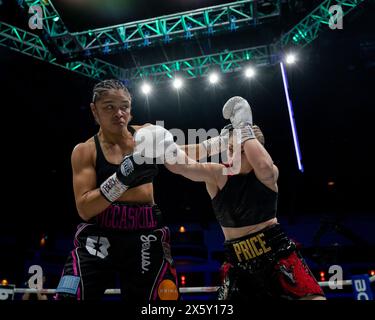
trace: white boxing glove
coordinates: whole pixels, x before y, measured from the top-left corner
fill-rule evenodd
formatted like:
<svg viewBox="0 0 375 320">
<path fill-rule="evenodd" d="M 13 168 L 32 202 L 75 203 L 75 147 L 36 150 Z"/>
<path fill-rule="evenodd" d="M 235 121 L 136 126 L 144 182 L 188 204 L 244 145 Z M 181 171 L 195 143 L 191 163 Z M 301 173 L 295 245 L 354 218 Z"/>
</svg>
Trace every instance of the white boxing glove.
<svg viewBox="0 0 375 320">
<path fill-rule="evenodd" d="M 247 100 L 239 96 L 234 96 L 227 101 L 224 106 L 222 111 L 224 119 L 230 119 L 231 122 L 234 128 L 237 129 L 248 125 L 252 126 L 253 121 L 251 108 Z"/>
<path fill-rule="evenodd" d="M 152 159 L 160 159 L 163 163 L 165 158 L 173 157 L 173 156 L 178 148 L 174 141 L 173 136 L 168 130 L 160 126 L 156 125 L 150 125 L 140 129 L 136 132 L 134 136 L 135 144 L 134 155 L 140 155 L 147 160 Z"/>
</svg>

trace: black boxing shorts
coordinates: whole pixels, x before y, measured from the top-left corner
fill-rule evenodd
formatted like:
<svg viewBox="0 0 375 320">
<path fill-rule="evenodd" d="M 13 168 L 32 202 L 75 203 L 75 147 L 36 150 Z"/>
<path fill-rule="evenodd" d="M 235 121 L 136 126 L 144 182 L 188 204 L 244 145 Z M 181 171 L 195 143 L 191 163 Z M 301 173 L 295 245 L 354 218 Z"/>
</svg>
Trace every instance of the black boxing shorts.
<svg viewBox="0 0 375 320">
<path fill-rule="evenodd" d="M 169 229 L 158 224 L 159 219 L 157 215 L 161 212 L 154 206 L 137 206 L 121 205 L 112 206 L 106 213 L 93 221 L 97 223 L 83 223 L 78 226 L 74 241 L 74 247 L 67 259 L 57 290 L 56 299 L 101 300 L 106 289 L 119 287 L 115 283 L 117 276 L 123 300 L 141 301 L 154 300 L 176 300 L 180 298 L 177 281 L 177 276 L 170 250 L 170 233 Z"/>
<path fill-rule="evenodd" d="M 260 231 L 234 240 L 225 242 L 227 260 L 222 267 L 222 284 L 219 289 L 218 294 L 218 300 L 234 300 L 243 301 L 273 299 L 288 299 L 292 300 L 314 295 L 324 296 L 323 292 L 304 260 L 296 248 L 295 243 L 288 238 L 281 228 L 280 224 L 275 224 Z"/>
</svg>

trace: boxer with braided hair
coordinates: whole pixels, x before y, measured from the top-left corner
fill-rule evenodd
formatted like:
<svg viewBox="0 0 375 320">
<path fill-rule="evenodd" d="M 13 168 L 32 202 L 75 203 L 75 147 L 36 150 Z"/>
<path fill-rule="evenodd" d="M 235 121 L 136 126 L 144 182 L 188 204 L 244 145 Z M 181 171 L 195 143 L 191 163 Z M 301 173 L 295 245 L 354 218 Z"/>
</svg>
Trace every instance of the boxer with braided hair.
<svg viewBox="0 0 375 320">
<path fill-rule="evenodd" d="M 154 200 L 152 180 L 157 173 L 157 166 L 152 163 L 136 163 L 133 158 L 136 142 L 134 136 L 152 126 L 148 125 L 128 125 L 131 118 L 131 97 L 129 91 L 119 80 L 106 80 L 99 83 L 94 87 L 92 100 L 90 107 L 96 121 L 100 126 L 97 134 L 75 147 L 72 153 L 71 161 L 73 174 L 73 187 L 77 211 L 84 222 L 78 226 L 74 241 L 74 248 L 69 255 L 57 291 L 56 299 L 100 300 L 106 289 L 113 286 L 113 277 L 119 274 L 122 298 L 140 300 L 175 300 L 179 298 L 176 272 L 170 250 L 170 232 L 161 219 L 161 212 Z"/>
</svg>

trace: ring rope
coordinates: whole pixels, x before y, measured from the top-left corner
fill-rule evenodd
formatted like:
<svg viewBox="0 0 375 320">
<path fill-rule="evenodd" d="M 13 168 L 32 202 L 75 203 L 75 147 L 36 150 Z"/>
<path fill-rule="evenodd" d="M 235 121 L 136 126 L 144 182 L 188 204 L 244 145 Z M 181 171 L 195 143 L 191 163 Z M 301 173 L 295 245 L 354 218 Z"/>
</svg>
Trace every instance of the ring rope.
<svg viewBox="0 0 375 320">
<path fill-rule="evenodd" d="M 183 287 L 179 288 L 180 293 L 209 293 L 216 292 L 220 286 L 209 286 L 207 287 Z M 16 293 L 35 293 L 48 294 L 52 294 L 56 293 L 56 289 L 41 289 L 41 290 L 26 288 L 15 288 L 14 291 Z M 331 285 L 329 284 L 333 284 L 336 286 L 347 286 L 352 285 L 352 280 L 343 280 L 341 281 L 335 281 L 337 282 L 330 281 L 326 281 L 318 282 L 321 287 L 327 287 Z M 117 295 L 121 293 L 121 289 L 106 289 L 104 294 L 111 295 Z M 370 276 L 370 283 L 375 282 L 375 276 Z"/>
</svg>

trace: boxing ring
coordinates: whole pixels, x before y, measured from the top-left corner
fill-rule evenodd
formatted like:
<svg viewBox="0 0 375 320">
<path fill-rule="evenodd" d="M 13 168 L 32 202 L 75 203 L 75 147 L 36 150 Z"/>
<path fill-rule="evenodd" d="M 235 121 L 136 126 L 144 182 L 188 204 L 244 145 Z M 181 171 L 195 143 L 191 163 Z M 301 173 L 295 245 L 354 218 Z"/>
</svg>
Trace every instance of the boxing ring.
<svg viewBox="0 0 375 320">
<path fill-rule="evenodd" d="M 23 288 L 3 289 L 0 286 L 0 300 L 7 300 L 2 298 L 4 297 L 4 294 L 11 294 L 36 293 L 47 294 L 51 295 L 56 293 L 56 289 L 42 289 L 40 290 L 27 288 Z M 219 286 L 210 286 L 206 287 L 181 287 L 179 290 L 181 294 L 202 293 L 214 293 L 218 290 Z M 330 281 L 320 281 L 319 284 L 322 288 L 326 288 L 331 286 L 340 287 L 349 286 L 353 286 L 353 280 L 349 280 L 335 281 Z M 108 289 L 105 291 L 105 295 L 118 295 L 121 293 L 120 289 Z M 370 284 L 375 282 L 375 276 L 371 276 L 369 279 Z M 335 290 L 340 290 L 339 288 Z"/>
</svg>

